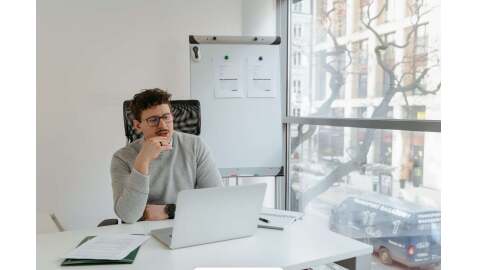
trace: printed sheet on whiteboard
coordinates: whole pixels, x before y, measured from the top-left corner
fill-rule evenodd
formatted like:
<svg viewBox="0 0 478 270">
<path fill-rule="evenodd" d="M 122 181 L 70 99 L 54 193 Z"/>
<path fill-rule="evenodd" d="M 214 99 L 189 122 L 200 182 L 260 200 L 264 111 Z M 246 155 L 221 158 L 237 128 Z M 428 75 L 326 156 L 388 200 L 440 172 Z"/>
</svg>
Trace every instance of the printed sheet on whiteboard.
<svg viewBox="0 0 478 270">
<path fill-rule="evenodd" d="M 272 69 L 270 66 L 270 61 L 261 56 L 248 57 L 248 86 L 247 97 L 272 98 L 276 97 L 276 94 L 274 82 L 272 74 Z"/>
<path fill-rule="evenodd" d="M 217 57 L 219 58 L 213 59 L 213 63 L 215 72 L 215 86 L 214 93 L 216 98 L 240 98 L 244 97 L 244 92 L 241 80 L 241 68 L 239 59 L 226 59 Z"/>
</svg>

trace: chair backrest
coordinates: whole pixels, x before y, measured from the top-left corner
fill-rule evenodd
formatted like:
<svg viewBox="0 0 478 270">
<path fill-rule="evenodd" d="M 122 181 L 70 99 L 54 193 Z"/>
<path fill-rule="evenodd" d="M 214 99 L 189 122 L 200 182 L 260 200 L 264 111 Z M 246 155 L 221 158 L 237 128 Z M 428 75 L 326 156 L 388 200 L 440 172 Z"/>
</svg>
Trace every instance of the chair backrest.
<svg viewBox="0 0 478 270">
<path fill-rule="evenodd" d="M 196 135 L 200 135 L 201 126 L 200 103 L 198 100 L 172 100 L 171 103 L 171 111 L 173 115 L 173 121 L 174 129 L 182 132 Z M 134 117 L 130 109 L 131 100 L 127 100 L 123 102 L 123 114 L 125 134 L 129 144 L 133 141 L 142 137 L 142 134 L 137 133 L 133 127 L 133 121 Z"/>
</svg>

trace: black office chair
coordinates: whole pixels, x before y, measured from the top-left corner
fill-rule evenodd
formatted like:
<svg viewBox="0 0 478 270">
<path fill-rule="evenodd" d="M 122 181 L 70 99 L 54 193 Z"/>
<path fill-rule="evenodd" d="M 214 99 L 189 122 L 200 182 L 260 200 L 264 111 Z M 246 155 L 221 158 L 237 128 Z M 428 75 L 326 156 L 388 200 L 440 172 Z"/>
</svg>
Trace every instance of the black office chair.
<svg viewBox="0 0 478 270">
<path fill-rule="evenodd" d="M 173 115 L 173 125 L 175 130 L 186 133 L 197 135 L 199 135 L 201 130 L 201 125 L 200 102 L 197 100 L 175 100 L 171 102 L 171 111 Z M 125 135 L 127 139 L 127 144 L 132 142 L 142 137 L 142 134 L 137 133 L 133 126 L 133 115 L 130 109 L 131 100 L 127 100 L 123 102 L 123 115 Z M 99 223 L 97 227 L 111 225 L 119 224 L 119 219 L 107 219 Z"/>
</svg>

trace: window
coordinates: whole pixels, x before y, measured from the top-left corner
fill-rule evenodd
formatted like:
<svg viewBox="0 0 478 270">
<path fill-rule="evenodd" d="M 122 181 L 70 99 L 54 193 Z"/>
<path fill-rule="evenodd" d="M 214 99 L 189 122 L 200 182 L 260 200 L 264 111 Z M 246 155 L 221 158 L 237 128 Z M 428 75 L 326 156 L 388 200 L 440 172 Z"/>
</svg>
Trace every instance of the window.
<svg viewBox="0 0 478 270">
<path fill-rule="evenodd" d="M 352 129 L 350 134 L 350 138 L 349 145 L 347 148 L 346 152 L 350 155 L 352 156 L 356 156 L 359 152 L 360 151 L 360 147 L 364 144 L 366 135 L 366 129 L 363 129 L 359 128 L 357 129 Z M 352 108 L 352 113 L 351 117 L 356 118 L 366 118 L 367 116 L 367 107 L 356 107 Z M 362 160 L 359 161 L 360 164 L 366 164 L 367 162 L 367 158 L 365 155 Z"/>
<path fill-rule="evenodd" d="M 293 82 L 293 93 L 296 94 L 296 100 L 299 100 L 301 96 L 301 80 L 297 79 L 294 79 Z"/>
<path fill-rule="evenodd" d="M 418 187 L 423 185 L 423 175 L 424 167 L 423 169 L 424 157 L 424 143 L 425 141 L 424 134 L 419 132 L 409 132 L 403 134 L 403 147 L 404 151 L 403 156 L 406 167 L 403 167 L 404 173 L 402 181 L 405 183 L 407 181 L 413 183 L 413 186 Z M 414 119 L 425 119 L 426 110 L 425 106 L 413 106 L 409 107 L 404 107 L 403 111 L 409 118 Z"/>
<path fill-rule="evenodd" d="M 302 59 L 301 61 L 302 56 L 301 52 L 297 51 L 293 53 L 293 64 L 296 66 L 301 66 L 302 64 Z"/>
<path fill-rule="evenodd" d="M 316 43 L 320 43 L 325 41 L 327 36 L 327 27 L 322 23 L 324 22 L 317 19 L 316 21 L 315 19 L 315 23 L 317 30 L 315 40 Z M 322 18 L 326 16 L 325 14 L 328 12 L 327 0 L 317 0 L 316 13 L 318 18 Z"/>
<path fill-rule="evenodd" d="M 358 94 L 355 96 L 359 98 L 366 97 L 367 93 L 367 80 L 368 74 L 366 73 L 359 73 L 358 76 Z"/>
<path fill-rule="evenodd" d="M 405 76 L 404 81 L 410 84 L 414 84 L 416 87 L 406 95 L 421 95 L 424 89 L 428 88 L 428 81 L 430 78 L 429 72 L 425 71 L 426 69 L 430 68 L 430 65 L 436 65 L 435 62 L 431 63 L 428 60 L 435 58 L 436 53 L 434 51 L 430 51 L 430 45 L 428 42 L 427 24 L 421 24 L 414 27 L 410 27 L 406 29 L 407 35 L 410 35 L 405 52 L 404 71 Z M 424 72 L 428 72 L 426 76 L 421 76 Z M 420 86 L 423 89 L 419 89 Z"/>
<path fill-rule="evenodd" d="M 303 40 L 300 46 L 294 45 L 292 52 L 300 50 L 302 54 L 299 60 L 297 55 L 293 55 L 292 63 L 293 77 L 298 76 L 304 78 L 303 82 L 311 86 L 310 93 L 302 101 L 310 107 L 303 111 L 304 116 L 318 116 L 318 114 L 325 114 L 335 106 L 342 106 L 339 102 L 351 102 L 349 106 L 358 106 L 353 102 L 367 102 L 376 104 L 383 100 L 387 102 L 384 106 L 389 106 L 392 101 L 388 96 L 393 96 L 394 107 L 410 104 L 409 96 L 426 96 L 427 104 L 439 104 L 441 92 L 439 58 L 440 58 L 438 42 L 429 43 L 432 34 L 434 42 L 439 33 L 430 33 L 431 29 L 437 31 L 440 27 L 431 27 L 438 16 L 430 16 L 430 12 L 436 14 L 436 9 L 420 11 L 427 14 L 418 23 L 404 16 L 395 18 L 394 31 L 390 32 L 390 27 L 383 27 L 378 24 L 372 24 L 387 48 L 380 52 L 381 63 L 375 55 L 376 48 L 381 44 L 372 31 L 365 29 L 358 35 L 354 33 L 346 33 L 342 36 L 335 36 L 337 43 L 332 42 L 335 34 L 327 35 L 325 41 L 318 44 L 314 43 L 320 29 L 309 27 L 315 23 L 319 23 L 332 29 L 341 22 L 334 19 L 340 14 L 358 14 L 358 10 L 343 13 L 347 6 L 359 9 L 360 5 L 338 0 L 333 2 L 328 1 L 330 13 L 312 12 L 308 22 L 301 14 L 300 20 L 291 15 L 291 25 L 300 23 L 304 29 L 313 29 L 310 39 Z M 426 115 L 435 119 L 440 117 L 440 105 L 427 108 L 430 113 Z M 311 1 L 311 5 L 314 10 L 323 10 L 324 1 Z M 394 9 L 401 10 L 406 8 L 407 3 L 394 1 Z M 374 12 L 385 2 L 376 0 L 372 9 Z M 381 114 L 369 112 L 369 117 L 384 118 L 384 110 Z M 329 100 L 336 100 L 328 104 L 328 108 L 319 107 Z M 295 38 L 291 36 L 291 43 L 295 44 Z M 391 72 L 385 72 L 383 68 L 389 68 Z M 314 59 L 307 59 L 308 55 L 312 55 Z M 395 114 L 395 117 L 400 117 L 404 114 Z M 429 94 L 437 89 L 436 94 Z M 413 32 L 408 40 L 409 32 Z M 348 20 L 346 15 L 342 20 Z"/>
<path fill-rule="evenodd" d="M 391 73 L 386 71 L 385 69 L 392 69 L 395 62 L 395 55 L 393 46 L 389 45 L 395 41 L 394 37 L 395 35 L 394 31 L 393 33 L 388 33 L 381 36 L 381 40 L 387 45 L 387 49 L 381 54 L 382 59 L 382 63 L 377 62 L 377 83 L 375 97 L 383 97 L 383 94 L 392 89 L 394 81 L 393 82 Z"/>
<path fill-rule="evenodd" d="M 293 53 L 293 62 L 295 66 L 301 66 L 302 64 L 302 56 L 301 52 L 297 51 Z"/>
<path fill-rule="evenodd" d="M 363 40 L 355 43 L 355 52 L 357 61 L 356 62 L 356 76 L 357 80 L 355 85 L 355 90 L 353 93 L 353 98 L 362 98 L 367 97 L 368 77 L 368 49 L 367 40 Z"/>
<path fill-rule="evenodd" d="M 373 160 L 374 164 L 380 164 L 386 166 L 391 166 L 392 164 L 393 136 L 393 132 L 388 130 L 382 130 L 381 132 L 377 132 L 375 135 L 373 147 L 374 149 L 374 158 Z M 393 119 L 393 107 L 387 107 L 386 119 Z"/>
<path fill-rule="evenodd" d="M 422 57 L 426 56 L 428 48 L 428 41 L 427 24 L 422 24 L 417 27 L 417 35 L 415 49 L 416 49 L 415 54 L 418 57 Z"/>
<path fill-rule="evenodd" d="M 323 218 L 331 231 L 377 246 L 381 245 L 392 257 L 409 252 L 414 253 L 393 266 L 385 266 L 388 261 L 378 256 L 373 257 L 372 269 L 407 269 L 417 263 L 423 268 L 436 269 L 441 257 L 440 229 L 441 199 L 440 158 L 435 153 L 440 150 L 441 132 L 440 111 L 441 79 L 439 69 L 439 27 L 435 27 L 440 9 L 415 8 L 414 19 L 394 11 L 406 10 L 410 1 L 373 1 L 371 14 L 383 7 L 383 13 L 375 18 L 371 25 L 372 29 L 362 28 L 358 34 L 357 17 L 367 11 L 369 1 L 328 1 L 312 0 L 310 19 L 292 13 L 289 22 L 290 34 L 288 44 L 296 44 L 292 26 L 299 23 L 306 29 L 312 29 L 310 39 L 302 40 L 300 51 L 314 57 L 310 60 L 303 54 L 304 65 L 299 68 L 295 67 L 298 60 L 290 59 L 289 82 L 300 78 L 307 91 L 307 95 L 301 95 L 300 107 L 294 98 L 289 100 L 290 116 L 284 118 L 288 136 L 287 158 L 289 162 L 286 170 L 288 199 L 286 207 Z M 411 213 L 410 218 L 398 221 L 391 212 Z M 418 225 L 418 216 L 433 216 L 426 225 Z M 405 250 L 410 243 L 421 243 L 410 250 Z M 352 22 L 350 31 L 346 30 L 347 21 Z M 329 27 L 332 33 L 324 35 L 323 31 Z M 431 212 L 423 213 L 418 210 L 427 208 Z M 394 23 L 384 25 L 393 18 Z M 329 14 L 323 10 L 332 10 Z"/>
<path fill-rule="evenodd" d="M 338 157 L 343 155 L 344 149 L 344 129 L 340 127 L 319 127 L 318 137 L 318 141 L 319 149 L 320 154 L 326 157 Z M 335 108 L 333 111 L 335 117 L 343 117 L 344 113 L 343 108 Z"/>
<path fill-rule="evenodd" d="M 301 38 L 302 36 L 302 26 L 301 24 L 297 24 L 293 26 L 295 27 L 293 29 L 294 37 L 296 38 Z"/>
<path fill-rule="evenodd" d="M 327 75 L 324 67 L 325 63 L 325 51 L 321 51 L 316 54 L 315 68 L 314 68 L 316 73 L 315 76 L 315 81 L 316 89 L 315 94 L 316 92 L 315 99 L 317 100 L 321 100 L 325 99 L 326 95 L 326 83 Z"/>
<path fill-rule="evenodd" d="M 293 6 L 293 11 L 297 13 L 299 13 L 303 12 L 303 5 L 302 1 L 297 1 Z"/>
<path fill-rule="evenodd" d="M 419 14 L 423 14 L 425 12 L 423 11 L 428 11 L 432 9 L 432 7 L 429 2 L 433 3 L 436 1 L 422 0 L 407 0 L 405 4 L 406 16 L 415 16 Z"/>
<path fill-rule="evenodd" d="M 343 99 L 345 96 L 345 76 L 344 72 L 346 68 L 346 57 L 345 53 L 341 53 L 337 54 L 333 52 L 320 51 L 315 53 L 315 60 L 312 69 L 313 73 L 314 91 L 313 95 L 315 100 L 324 100 L 330 95 L 335 94 L 337 99 Z M 305 75 L 308 73 L 303 71 Z M 331 84 L 334 87 L 330 88 Z"/>
<path fill-rule="evenodd" d="M 338 55 L 332 60 L 333 62 L 333 66 L 334 66 L 337 73 L 342 73 L 345 71 L 345 67 L 346 63 L 345 64 L 346 58 L 346 57 L 345 53 L 342 53 Z M 345 95 L 345 80 L 344 82 L 339 89 L 339 93 L 337 97 L 339 99 L 344 99 Z M 331 80 L 339 80 L 336 78 L 331 78 Z M 334 77 L 336 76 L 335 74 Z"/>
<path fill-rule="evenodd" d="M 296 107 L 294 108 L 293 109 L 293 116 L 300 116 L 300 107 Z"/>
<path fill-rule="evenodd" d="M 387 23 L 393 21 L 394 3 L 396 1 L 384 0 L 379 0 L 377 8 L 378 10 L 379 19 L 378 23 L 382 24 Z"/>
<path fill-rule="evenodd" d="M 383 245 L 396 255 L 407 250 L 396 250 L 391 242 L 403 244 L 414 242 L 425 242 L 431 249 L 421 249 L 430 255 L 422 265 L 434 269 L 434 263 L 439 261 L 441 244 L 440 239 L 440 163 L 425 154 L 425 149 L 436 147 L 440 139 L 440 133 L 428 132 L 418 132 L 414 135 L 407 131 L 370 129 L 342 128 L 342 133 L 336 132 L 337 127 L 324 126 L 302 125 L 302 132 L 298 132 L 297 136 L 303 136 L 297 144 L 292 145 L 290 155 L 290 166 L 289 178 L 291 182 L 290 187 L 292 198 L 299 198 L 291 201 L 291 208 L 326 219 L 329 229 L 345 236 L 361 240 L 372 245 Z M 388 212 L 376 211 L 383 207 L 359 208 L 364 205 L 381 205 L 391 211 L 399 211 L 421 215 L 434 214 L 434 228 L 408 227 L 418 224 L 414 218 L 395 225 L 396 218 Z M 377 144 L 373 141 L 368 148 L 370 137 L 402 142 L 396 147 L 387 147 L 386 151 L 372 151 Z M 341 150 L 341 138 L 347 138 L 348 134 L 358 134 L 357 139 L 363 142 L 349 142 L 358 145 L 358 152 L 351 152 L 346 144 Z M 380 261 L 380 256 L 374 256 L 372 269 L 391 269 Z M 415 254 L 406 258 L 405 263 L 412 265 L 420 255 Z M 394 269 L 409 269 L 407 265 L 395 263 Z M 299 124 L 291 124 L 290 128 L 294 130 L 299 128 Z M 306 135 L 309 130 L 315 130 L 314 134 Z M 378 229 L 386 235 L 377 234 Z M 418 212 L 426 208 L 429 212 Z M 388 142 L 380 142 L 386 146 Z M 383 154 L 376 156 L 374 152 Z"/>
<path fill-rule="evenodd" d="M 360 5 L 359 12 L 356 23 L 356 30 L 359 31 L 366 29 L 363 23 L 363 22 L 367 23 L 369 15 L 368 16 L 369 4 L 370 6 L 369 0 L 360 0 Z M 372 15 L 374 14 L 370 14 L 370 17 L 374 16 Z"/>
<path fill-rule="evenodd" d="M 346 15 L 347 11 L 346 9 L 347 5 L 346 6 L 346 1 L 342 0 L 342 1 L 338 0 L 340 1 L 334 1 L 335 12 L 331 14 L 329 19 L 332 21 L 333 25 L 333 31 L 336 36 L 341 36 L 345 35 L 346 31 L 347 19 Z"/>
<path fill-rule="evenodd" d="M 393 21 L 394 3 L 396 1 L 385 0 L 384 3 L 384 21 L 385 23 Z"/>
</svg>

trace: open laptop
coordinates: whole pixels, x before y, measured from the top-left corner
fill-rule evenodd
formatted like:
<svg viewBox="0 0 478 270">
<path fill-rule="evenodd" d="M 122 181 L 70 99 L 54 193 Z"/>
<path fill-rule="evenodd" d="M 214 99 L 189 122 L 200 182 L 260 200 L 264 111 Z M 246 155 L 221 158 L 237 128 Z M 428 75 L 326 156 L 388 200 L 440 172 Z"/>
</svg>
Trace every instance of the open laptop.
<svg viewBox="0 0 478 270">
<path fill-rule="evenodd" d="M 251 236 L 255 233 L 257 229 L 258 219 L 263 203 L 266 187 L 266 183 L 258 184 L 228 187 L 221 187 L 186 190 L 179 192 L 177 200 L 175 218 L 173 227 L 154 230 L 151 231 L 151 235 L 170 248 L 173 249 Z"/>
</svg>

